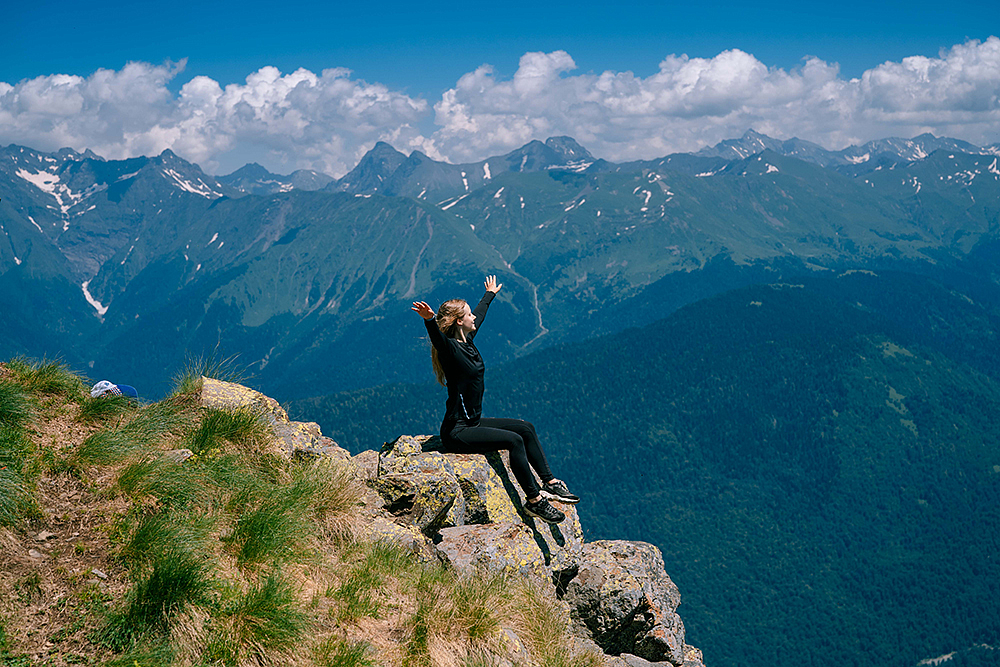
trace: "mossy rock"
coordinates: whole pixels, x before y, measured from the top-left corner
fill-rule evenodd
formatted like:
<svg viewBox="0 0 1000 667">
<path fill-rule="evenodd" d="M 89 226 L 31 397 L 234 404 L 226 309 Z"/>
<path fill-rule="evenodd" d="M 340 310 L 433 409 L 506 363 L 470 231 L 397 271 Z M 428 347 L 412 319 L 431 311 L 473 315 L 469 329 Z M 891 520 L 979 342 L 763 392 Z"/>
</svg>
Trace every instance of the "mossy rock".
<svg viewBox="0 0 1000 667">
<path fill-rule="evenodd" d="M 529 576 L 548 581 L 549 574 L 544 555 L 533 538 L 531 529 L 523 523 L 510 523 L 467 525 L 440 529 L 440 541 L 433 547 L 441 559 L 459 571 L 473 572 L 479 569 Z"/>
<path fill-rule="evenodd" d="M 436 436 L 416 436 L 404 435 L 384 445 L 379 454 L 377 479 L 387 476 L 408 476 L 415 480 L 432 479 L 425 476 L 435 473 L 447 475 L 454 479 L 461 490 L 461 502 L 456 501 L 440 524 L 441 528 L 491 524 L 522 524 L 526 526 L 549 572 L 566 570 L 575 567 L 583 546 L 583 531 L 574 505 L 552 503 L 566 514 L 566 520 L 556 525 L 549 525 L 536 520 L 523 512 L 524 496 L 513 477 L 506 452 L 485 454 L 454 454 L 441 452 L 441 440 Z"/>
<path fill-rule="evenodd" d="M 385 508 L 390 514 L 404 519 L 425 534 L 432 534 L 446 525 L 455 525 L 453 517 L 460 521 L 464 516 L 464 499 L 460 488 L 455 478 L 438 469 L 426 472 L 414 473 L 396 473 L 383 475 L 373 480 L 374 487 L 385 501 Z"/>
</svg>

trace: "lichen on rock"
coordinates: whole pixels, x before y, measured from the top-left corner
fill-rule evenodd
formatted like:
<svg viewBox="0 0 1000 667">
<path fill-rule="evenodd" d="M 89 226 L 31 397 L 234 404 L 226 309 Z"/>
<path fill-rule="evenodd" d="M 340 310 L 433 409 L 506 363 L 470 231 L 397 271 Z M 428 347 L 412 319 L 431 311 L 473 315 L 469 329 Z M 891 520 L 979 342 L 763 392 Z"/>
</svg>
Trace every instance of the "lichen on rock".
<svg viewBox="0 0 1000 667">
<path fill-rule="evenodd" d="M 585 627 L 594 640 L 607 654 L 631 654 L 652 662 L 667 661 L 675 665 L 684 665 L 690 648 L 685 643 L 684 624 L 676 612 L 681 597 L 676 586 L 665 572 L 661 552 L 653 545 L 642 542 L 620 541 L 597 541 L 584 545 L 578 570 L 565 586 L 564 600 L 571 605 L 573 618 L 580 625 Z"/>
</svg>

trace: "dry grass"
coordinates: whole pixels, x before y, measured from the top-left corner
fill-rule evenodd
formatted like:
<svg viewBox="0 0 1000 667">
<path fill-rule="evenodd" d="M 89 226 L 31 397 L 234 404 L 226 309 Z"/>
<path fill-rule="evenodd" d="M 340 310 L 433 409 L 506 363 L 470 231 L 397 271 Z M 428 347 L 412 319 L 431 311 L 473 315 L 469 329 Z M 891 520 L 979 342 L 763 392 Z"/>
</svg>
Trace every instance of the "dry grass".
<svg viewBox="0 0 1000 667">
<path fill-rule="evenodd" d="M 248 455 L 246 438 L 260 440 L 254 425 L 241 417 L 231 422 L 214 414 L 209 426 L 190 395 L 181 395 L 157 405 L 81 417 L 79 399 L 55 392 L 40 404 L 27 431 L 34 454 L 33 492 L 39 512 L 10 530 L 0 529 L 0 643 L 7 641 L 6 655 L 53 666 L 82 664 L 263 665 L 492 667 L 512 650 L 505 629 L 514 629 L 527 651 L 518 662 L 555 667 L 595 667 L 604 661 L 574 651 L 566 633 L 567 616 L 560 603 L 520 579 L 485 573 L 461 576 L 438 565 L 421 563 L 413 553 L 387 544 L 366 542 L 355 510 L 364 490 L 346 467 L 331 460 L 296 465 L 265 454 Z M 193 594 L 171 597 L 163 616 L 140 598 L 163 583 L 149 582 L 164 554 L 180 554 L 183 562 L 206 564 L 187 580 Z M 81 447 L 101 432 L 125 434 L 108 455 L 80 456 Z M 163 458 L 162 452 L 188 443 L 196 432 L 204 436 L 202 454 L 182 464 Z M 288 540 L 268 543 L 281 520 L 286 523 Z M 118 627 L 117 643 L 108 639 L 108 628 Z M 12 372 L 0 365 L 0 380 Z"/>
</svg>

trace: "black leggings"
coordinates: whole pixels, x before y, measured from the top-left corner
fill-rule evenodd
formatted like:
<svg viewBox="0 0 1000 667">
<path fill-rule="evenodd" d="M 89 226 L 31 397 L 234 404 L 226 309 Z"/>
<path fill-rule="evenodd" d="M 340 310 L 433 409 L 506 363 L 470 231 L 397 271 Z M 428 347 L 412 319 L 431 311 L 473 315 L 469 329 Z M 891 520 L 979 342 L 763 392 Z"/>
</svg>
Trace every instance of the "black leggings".
<svg viewBox="0 0 1000 667">
<path fill-rule="evenodd" d="M 465 426 L 459 423 L 447 431 L 447 424 L 442 430 L 442 439 L 445 451 L 451 453 L 486 453 L 509 449 L 510 467 L 527 498 L 533 498 L 539 495 L 539 487 L 531 471 L 531 467 L 537 472 L 543 483 L 554 479 L 546 460 L 533 425 L 529 422 L 522 420 L 498 418 L 482 418 L 477 426 Z"/>
</svg>

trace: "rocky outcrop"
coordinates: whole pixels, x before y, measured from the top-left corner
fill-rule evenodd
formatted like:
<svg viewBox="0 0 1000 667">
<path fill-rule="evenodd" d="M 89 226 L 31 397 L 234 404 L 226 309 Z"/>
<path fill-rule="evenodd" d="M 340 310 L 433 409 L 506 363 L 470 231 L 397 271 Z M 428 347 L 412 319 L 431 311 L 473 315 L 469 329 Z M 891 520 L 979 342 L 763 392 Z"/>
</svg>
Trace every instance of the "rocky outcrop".
<svg viewBox="0 0 1000 667">
<path fill-rule="evenodd" d="M 624 541 L 598 541 L 585 544 L 578 568 L 565 583 L 563 599 L 570 604 L 574 621 L 584 629 L 607 654 L 631 654 L 652 662 L 667 661 L 676 665 L 685 665 L 692 648 L 684 643 L 684 625 L 676 611 L 681 599 L 678 589 L 665 572 L 661 552 L 652 544 Z"/>
<path fill-rule="evenodd" d="M 401 436 L 385 444 L 379 452 L 365 451 L 353 457 L 322 434 L 314 423 L 291 422 L 282 408 L 273 400 L 246 387 L 205 378 L 200 400 L 205 407 L 251 409 L 267 417 L 280 455 L 290 458 L 328 456 L 347 461 L 369 489 L 358 510 L 367 536 L 399 543 L 426 559 L 438 559 L 459 570 L 505 571 L 546 583 L 569 607 L 576 633 L 583 645 L 597 646 L 606 654 L 608 667 L 643 667 L 650 664 L 669 664 L 678 667 L 703 667 L 701 652 L 685 643 L 684 625 L 676 611 L 681 599 L 677 588 L 665 572 L 662 556 L 655 546 L 640 542 L 614 541 L 585 542 L 575 505 L 553 503 L 566 514 L 566 520 L 554 526 L 536 520 L 523 511 L 524 497 L 511 472 L 506 453 L 468 455 L 443 453 L 437 436 Z"/>
<path fill-rule="evenodd" d="M 684 626 L 676 612 L 681 594 L 664 570 L 662 555 L 654 545 L 640 542 L 616 541 L 585 542 L 575 505 L 555 503 L 568 517 L 563 523 L 551 526 L 534 520 L 523 512 L 524 495 L 514 481 L 506 453 L 483 455 L 444 454 L 437 436 L 402 436 L 383 445 L 371 482 L 398 523 L 417 529 L 430 541 L 434 555 L 459 570 L 479 568 L 509 571 L 551 582 L 555 593 L 568 603 L 579 636 L 592 641 L 608 655 L 609 665 L 636 667 L 665 663 L 683 667 L 703 667 L 700 650 L 686 644 Z M 360 469 L 364 459 L 371 469 L 371 453 L 356 456 Z"/>
<path fill-rule="evenodd" d="M 313 458 L 321 456 L 328 456 L 343 460 L 349 458 L 350 454 L 331 439 L 322 435 L 319 425 L 313 422 L 303 422 L 291 421 L 286 412 L 277 401 L 258 392 L 238 384 L 202 377 L 201 406 L 228 409 L 241 409 L 253 411 L 263 416 L 269 423 L 278 453 L 286 458 L 298 457 Z"/>
<path fill-rule="evenodd" d="M 548 580 L 553 574 L 577 567 L 583 544 L 583 534 L 575 506 L 555 503 L 568 517 L 559 525 L 547 525 L 523 512 L 524 495 L 514 481 L 506 454 L 473 455 L 447 454 L 440 451 L 440 439 L 435 436 L 401 436 L 384 445 L 379 455 L 377 472 L 372 484 L 382 495 L 388 508 L 401 522 L 416 526 L 431 540 L 438 557 L 458 568 L 477 566 L 529 573 Z"/>
</svg>

